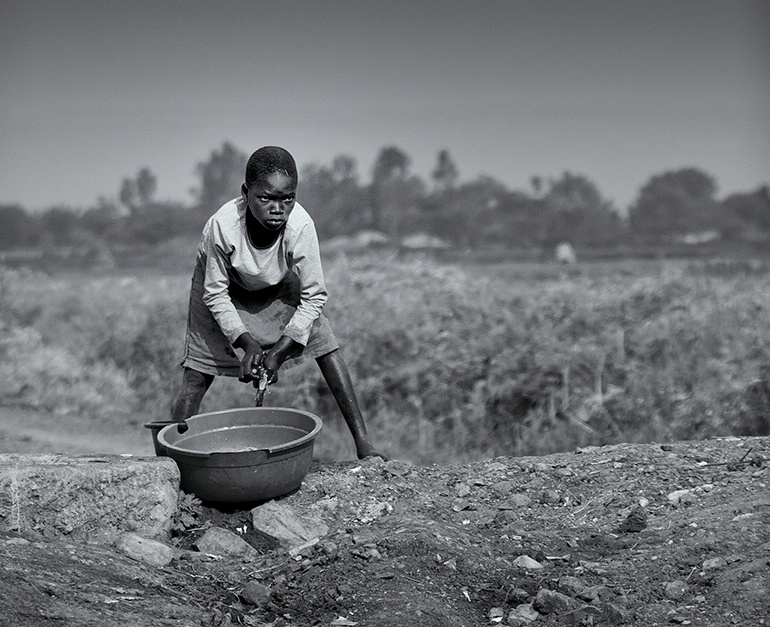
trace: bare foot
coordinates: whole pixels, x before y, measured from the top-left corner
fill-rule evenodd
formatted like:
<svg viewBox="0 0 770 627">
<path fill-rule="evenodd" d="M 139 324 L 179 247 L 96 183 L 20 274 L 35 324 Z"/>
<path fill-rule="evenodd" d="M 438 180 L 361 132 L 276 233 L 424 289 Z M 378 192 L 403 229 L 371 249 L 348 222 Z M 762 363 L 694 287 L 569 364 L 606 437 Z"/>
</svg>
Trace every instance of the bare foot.
<svg viewBox="0 0 770 627">
<path fill-rule="evenodd" d="M 387 457 L 376 449 L 371 443 L 367 442 L 357 443 L 357 453 L 358 459 L 364 459 L 374 457 L 379 457 L 384 461 L 388 461 Z"/>
</svg>

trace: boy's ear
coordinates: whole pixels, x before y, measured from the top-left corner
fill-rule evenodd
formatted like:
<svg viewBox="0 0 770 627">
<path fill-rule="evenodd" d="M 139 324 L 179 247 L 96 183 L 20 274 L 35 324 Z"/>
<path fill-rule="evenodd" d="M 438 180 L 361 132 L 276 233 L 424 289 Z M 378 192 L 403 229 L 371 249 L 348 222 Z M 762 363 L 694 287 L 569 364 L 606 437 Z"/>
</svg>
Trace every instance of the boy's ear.
<svg viewBox="0 0 770 627">
<path fill-rule="evenodd" d="M 245 183 L 243 183 L 241 187 L 241 191 L 244 198 L 247 197 L 248 193 L 248 189 Z"/>
</svg>

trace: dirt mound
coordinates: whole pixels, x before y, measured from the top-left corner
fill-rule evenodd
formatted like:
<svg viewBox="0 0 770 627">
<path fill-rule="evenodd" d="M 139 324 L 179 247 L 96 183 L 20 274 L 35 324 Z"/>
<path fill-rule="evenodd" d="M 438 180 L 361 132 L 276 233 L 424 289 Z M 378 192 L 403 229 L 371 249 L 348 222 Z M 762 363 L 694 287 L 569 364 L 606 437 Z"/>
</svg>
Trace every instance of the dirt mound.
<svg viewBox="0 0 770 627">
<path fill-rule="evenodd" d="M 182 494 L 174 530 L 168 541 L 177 556 L 164 568 L 145 565 L 108 546 L 7 536 L 1 538 L 0 623 L 12 625 L 283 625 L 438 626 L 517 625 L 762 625 L 770 622 L 770 438 L 725 438 L 665 445 L 618 445 L 536 458 L 501 458 L 471 465 L 418 467 L 395 461 L 348 462 L 313 466 L 301 489 L 279 501 L 299 514 L 322 519 L 330 532 L 301 548 L 283 548 L 251 528 L 251 508 L 215 508 Z M 220 558 L 193 550 L 204 531 L 216 527 L 234 532 L 257 549 L 249 556 Z"/>
</svg>

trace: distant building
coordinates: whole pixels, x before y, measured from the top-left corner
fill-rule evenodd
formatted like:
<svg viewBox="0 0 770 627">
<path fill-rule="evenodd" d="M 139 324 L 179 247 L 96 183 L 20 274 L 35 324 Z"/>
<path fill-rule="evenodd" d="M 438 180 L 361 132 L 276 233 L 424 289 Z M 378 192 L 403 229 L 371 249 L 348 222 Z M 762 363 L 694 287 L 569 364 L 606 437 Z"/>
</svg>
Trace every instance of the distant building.
<svg viewBox="0 0 770 627">
<path fill-rule="evenodd" d="M 423 233 L 416 233 L 403 237 L 401 240 L 401 247 L 409 249 L 432 249 L 432 250 L 449 248 L 449 244 L 439 237 Z"/>
<path fill-rule="evenodd" d="M 577 257 L 573 246 L 568 242 L 561 242 L 556 246 L 554 256 L 556 263 L 563 264 L 571 265 L 577 262 Z"/>
<path fill-rule="evenodd" d="M 362 230 L 351 236 L 339 236 L 326 240 L 322 241 L 320 245 L 323 252 L 360 252 L 370 249 L 386 247 L 391 244 L 390 238 L 386 235 L 377 231 L 367 230 Z"/>
<path fill-rule="evenodd" d="M 702 244 L 718 240 L 720 236 L 719 231 L 715 230 L 705 230 L 707 231 L 694 232 L 685 234 L 676 239 L 683 244 L 693 245 Z"/>
</svg>

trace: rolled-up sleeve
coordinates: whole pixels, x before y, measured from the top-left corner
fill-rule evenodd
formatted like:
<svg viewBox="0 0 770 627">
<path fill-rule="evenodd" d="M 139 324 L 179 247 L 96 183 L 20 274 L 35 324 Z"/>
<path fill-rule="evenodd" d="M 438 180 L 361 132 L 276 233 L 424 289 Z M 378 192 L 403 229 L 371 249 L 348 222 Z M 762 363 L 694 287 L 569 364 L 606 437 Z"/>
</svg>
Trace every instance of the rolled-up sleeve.
<svg viewBox="0 0 770 627">
<path fill-rule="evenodd" d="M 307 345 L 313 324 L 321 314 L 328 297 L 321 261 L 319 242 L 313 222 L 309 221 L 303 224 L 296 238 L 291 254 L 293 268 L 300 280 L 300 302 L 295 312 L 285 328 L 284 334 L 299 344 Z"/>
<path fill-rule="evenodd" d="M 217 222 L 212 222 L 204 231 L 200 247 L 200 253 L 205 257 L 205 274 L 202 299 L 210 311 L 225 336 L 231 344 L 242 334 L 247 330 L 229 295 L 229 286 L 230 282 L 228 271 L 230 266 L 229 257 L 233 247 L 228 245 Z"/>
</svg>

